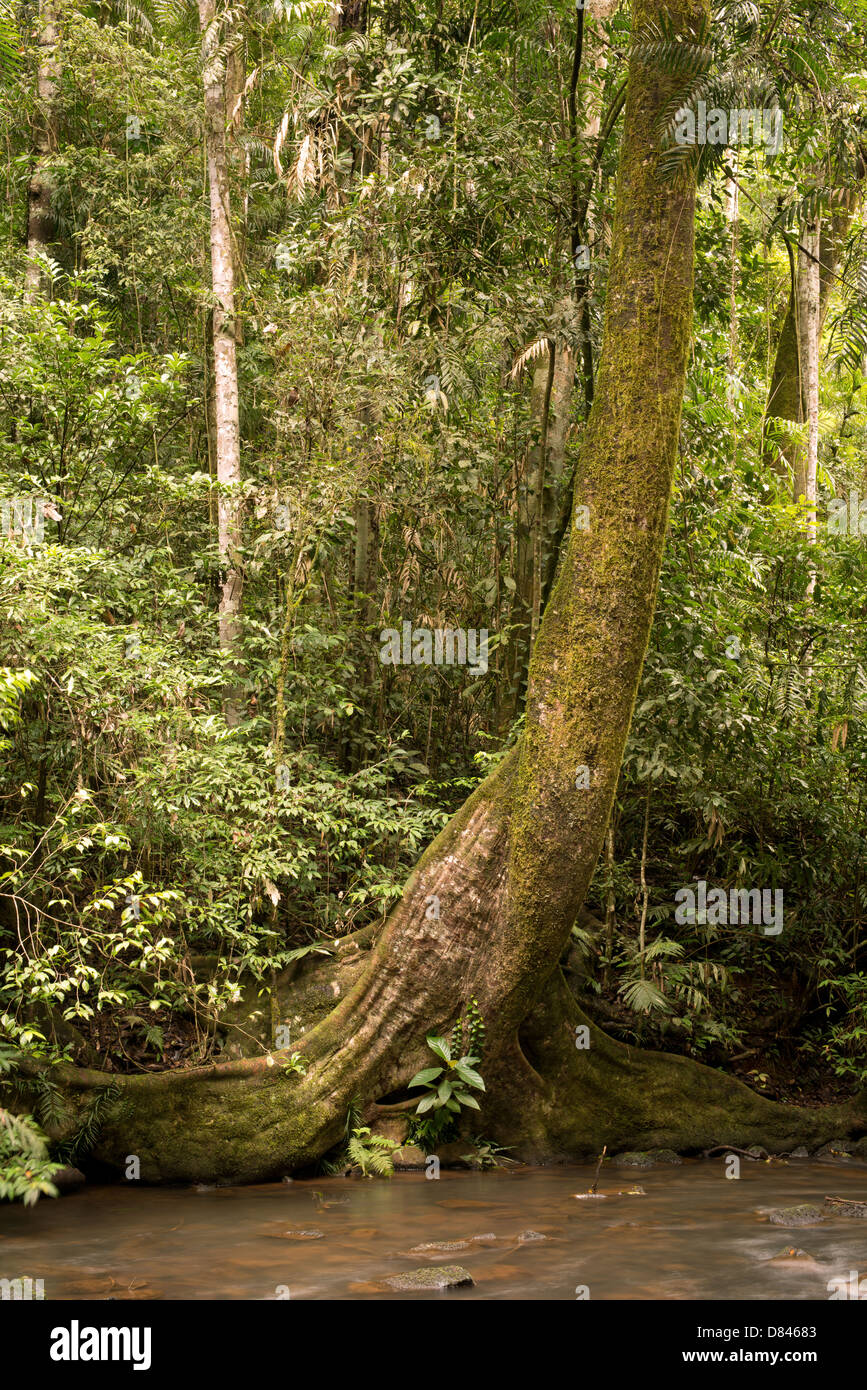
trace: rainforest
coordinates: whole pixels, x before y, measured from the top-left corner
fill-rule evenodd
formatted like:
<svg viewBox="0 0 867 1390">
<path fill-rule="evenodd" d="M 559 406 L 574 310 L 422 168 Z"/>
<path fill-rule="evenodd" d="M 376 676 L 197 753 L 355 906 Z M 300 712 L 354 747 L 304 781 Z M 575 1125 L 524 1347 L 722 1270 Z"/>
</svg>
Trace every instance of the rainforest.
<svg viewBox="0 0 867 1390">
<path fill-rule="evenodd" d="M 867 4 L 855 0 L 123 0 L 0 0 L 0 1284 L 4 1298 L 402 1298 L 865 1299 L 867 1181 Z M 214 1284 L 231 1202 L 234 1275 Z M 666 1231 L 652 1257 L 626 1214 Z M 192 1222 L 193 1246 L 171 1253 L 173 1222 Z"/>
</svg>

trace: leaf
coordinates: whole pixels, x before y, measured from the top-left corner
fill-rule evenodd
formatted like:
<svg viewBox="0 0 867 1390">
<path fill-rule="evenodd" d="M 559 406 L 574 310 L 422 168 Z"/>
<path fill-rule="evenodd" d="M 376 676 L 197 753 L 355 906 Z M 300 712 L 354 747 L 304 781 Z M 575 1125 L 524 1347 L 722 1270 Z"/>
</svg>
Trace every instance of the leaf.
<svg viewBox="0 0 867 1390">
<path fill-rule="evenodd" d="M 481 1090 L 485 1090 L 485 1084 L 481 1075 L 461 1059 L 456 1064 L 455 1070 L 462 1081 L 469 1085 Z"/>
<path fill-rule="evenodd" d="M 408 1082 L 408 1087 L 423 1086 L 430 1085 L 435 1079 L 441 1075 L 443 1068 L 438 1066 L 437 1068 L 426 1068 L 416 1074 L 411 1081 Z"/>
<path fill-rule="evenodd" d="M 481 1108 L 475 1097 L 466 1092 L 460 1092 L 456 1094 L 456 1099 L 462 1104 L 477 1110 Z"/>
<path fill-rule="evenodd" d="M 439 1036 L 429 1035 L 426 1040 L 428 1045 L 435 1055 L 442 1059 L 445 1063 L 450 1063 L 451 1059 L 451 1049 L 448 1039 Z"/>
<path fill-rule="evenodd" d="M 620 988 L 620 993 L 627 1005 L 636 1011 L 648 1013 L 654 1010 L 662 1012 L 672 1012 L 671 1006 L 666 998 L 655 984 L 646 979 L 639 979 L 628 982 Z"/>
</svg>

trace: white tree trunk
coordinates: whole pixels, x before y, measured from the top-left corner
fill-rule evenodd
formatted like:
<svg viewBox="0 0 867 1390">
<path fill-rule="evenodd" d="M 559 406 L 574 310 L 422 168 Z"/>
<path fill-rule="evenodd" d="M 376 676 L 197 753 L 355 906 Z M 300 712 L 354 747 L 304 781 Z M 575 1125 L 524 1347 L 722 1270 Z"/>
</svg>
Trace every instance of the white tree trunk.
<svg viewBox="0 0 867 1390">
<path fill-rule="evenodd" d="M 737 179 L 738 169 L 738 153 L 736 149 L 730 152 L 730 162 L 733 174 L 726 178 L 726 215 L 731 227 L 730 244 L 730 323 L 727 392 L 727 403 L 730 409 L 734 409 L 736 398 L 736 390 L 735 386 L 738 357 L 738 306 L 737 299 L 739 256 L 739 188 Z"/>
<path fill-rule="evenodd" d="M 218 508 L 218 541 L 224 572 L 219 612 L 220 647 L 231 652 L 237 648 L 240 634 L 240 612 L 243 580 L 241 566 L 242 521 L 239 412 L 235 325 L 235 282 L 226 140 L 227 115 L 223 64 L 216 58 L 220 41 L 215 24 L 216 0 L 199 0 L 205 111 L 205 132 L 210 204 L 210 238 L 212 285 L 214 300 L 213 318 L 214 406 L 217 478 L 220 489 Z M 233 700 L 226 707 L 227 718 L 234 723 L 238 712 Z"/>
<path fill-rule="evenodd" d="M 818 218 L 801 228 L 797 281 L 797 305 L 800 364 L 806 423 L 808 427 L 806 453 L 804 461 L 803 493 L 807 507 L 807 540 L 815 545 L 817 533 L 816 507 L 819 416 L 820 267 L 819 260 L 820 226 Z M 815 572 L 811 572 L 807 593 L 812 595 L 815 585 Z"/>
</svg>

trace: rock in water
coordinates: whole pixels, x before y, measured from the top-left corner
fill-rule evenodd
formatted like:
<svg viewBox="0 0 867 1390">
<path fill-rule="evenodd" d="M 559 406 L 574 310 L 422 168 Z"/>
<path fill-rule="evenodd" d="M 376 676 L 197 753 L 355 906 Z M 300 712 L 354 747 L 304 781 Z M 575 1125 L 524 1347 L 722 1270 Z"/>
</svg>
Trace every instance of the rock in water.
<svg viewBox="0 0 867 1390">
<path fill-rule="evenodd" d="M 855 1151 L 855 1145 L 846 1139 L 836 1139 L 824 1145 L 817 1151 L 815 1158 L 820 1161 L 844 1163 L 851 1162 Z"/>
<path fill-rule="evenodd" d="M 627 1151 L 619 1154 L 615 1156 L 614 1161 L 615 1165 L 619 1167 L 638 1168 L 649 1168 L 653 1166 L 654 1160 L 650 1153 L 642 1151 Z"/>
<path fill-rule="evenodd" d="M 832 1215 L 855 1218 L 867 1218 L 867 1201 L 860 1201 L 826 1196 L 824 1205 L 828 1213 Z"/>
<path fill-rule="evenodd" d="M 61 1195 L 76 1190 L 86 1183 L 85 1175 L 77 1168 L 67 1165 L 56 1172 L 51 1180 L 57 1188 Z"/>
<path fill-rule="evenodd" d="M 787 1266 L 801 1266 L 806 1265 L 816 1267 L 816 1263 L 812 1256 L 797 1247 L 788 1247 L 769 1259 L 768 1264 Z"/>
<path fill-rule="evenodd" d="M 470 1248 L 470 1242 L 466 1240 L 455 1240 L 453 1241 L 433 1241 L 417 1245 L 408 1252 L 412 1255 L 432 1255 L 442 1253 L 452 1253 Z"/>
<path fill-rule="evenodd" d="M 388 1278 L 384 1281 L 387 1286 L 398 1291 L 432 1291 L 473 1286 L 474 1282 L 469 1272 L 465 1268 L 458 1266 L 440 1266 L 405 1272 Z"/>
<path fill-rule="evenodd" d="M 818 1224 L 826 1219 L 826 1213 L 817 1206 L 810 1204 L 801 1204 L 783 1208 L 768 1211 L 768 1217 L 771 1223 L 780 1225 L 798 1227 Z"/>
</svg>

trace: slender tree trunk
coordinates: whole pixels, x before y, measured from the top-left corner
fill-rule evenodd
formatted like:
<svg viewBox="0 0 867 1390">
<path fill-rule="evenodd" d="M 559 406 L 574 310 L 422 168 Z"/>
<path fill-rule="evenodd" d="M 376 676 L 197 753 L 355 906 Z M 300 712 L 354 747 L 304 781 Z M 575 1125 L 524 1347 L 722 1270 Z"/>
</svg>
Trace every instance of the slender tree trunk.
<svg viewBox="0 0 867 1390">
<path fill-rule="evenodd" d="M 516 549 L 514 573 L 515 588 L 510 615 L 513 630 L 510 638 L 506 666 L 508 677 L 508 691 L 501 705 L 501 725 L 505 730 L 518 714 L 522 700 L 534 624 L 539 615 L 535 603 L 537 567 L 540 553 L 541 508 L 547 428 L 553 387 L 555 350 L 549 350 L 538 360 L 533 373 L 530 407 L 530 440 L 517 483 L 516 516 Z"/>
<path fill-rule="evenodd" d="M 221 648 L 228 653 L 237 652 L 241 630 L 240 616 L 243 579 L 241 561 L 242 521 L 239 411 L 235 314 L 235 277 L 226 140 L 227 111 L 223 68 L 217 56 L 219 47 L 215 0 L 199 0 L 205 110 L 205 130 L 210 206 L 210 238 L 213 304 L 213 387 L 217 478 L 221 490 L 218 505 L 218 543 L 224 571 L 219 609 L 219 635 Z M 225 703 L 226 717 L 232 724 L 239 719 L 238 692 L 233 690 Z"/>
<path fill-rule="evenodd" d="M 521 710 L 525 691 L 529 653 L 553 582 L 570 505 L 566 476 L 565 455 L 575 379 L 575 355 L 571 346 L 558 336 L 553 355 L 541 360 L 534 371 L 531 399 L 531 447 L 523 480 L 519 480 L 517 507 L 517 557 L 512 620 L 515 626 L 505 665 L 509 675 L 508 693 L 501 705 L 501 727 L 507 728 Z M 582 124 L 579 83 L 585 58 L 598 80 L 608 64 L 606 50 L 584 31 L 584 12 L 578 12 L 572 73 L 566 98 L 570 152 L 570 243 L 574 257 L 579 236 L 578 220 L 586 220 L 578 168 L 579 141 L 589 147 L 600 133 L 602 93 L 600 81 L 585 103 Z M 579 318 L 583 339 L 581 355 L 588 401 L 592 401 L 593 362 L 589 338 L 590 322 L 587 295 L 590 283 L 585 270 L 576 273 L 576 297 L 582 301 L 576 316 L 574 295 L 557 309 L 566 317 Z M 585 13 L 596 19 L 608 18 L 614 9 L 614 0 L 590 0 Z"/>
<path fill-rule="evenodd" d="M 819 260 L 820 238 L 819 219 L 802 227 L 800 241 L 802 249 L 799 253 L 797 287 L 797 304 L 800 369 L 805 415 L 808 428 L 803 477 L 796 478 L 796 496 L 804 495 L 807 506 L 807 538 L 810 545 L 816 542 L 816 519 L 819 410 L 820 275 Z M 810 577 L 809 590 L 811 594 L 815 584 L 815 574 Z"/>
<path fill-rule="evenodd" d="M 794 282 L 790 290 L 786 313 L 777 344 L 765 414 L 763 453 L 765 466 L 779 474 L 791 471 L 793 496 L 796 500 L 804 490 L 804 464 L 800 433 L 786 428 L 789 423 L 800 425 L 806 418 L 802 386 L 798 334 L 797 288 Z M 819 239 L 819 332 L 820 336 L 847 236 L 861 198 L 860 184 L 853 184 L 844 205 L 824 218 Z M 859 160 L 858 179 L 864 178 L 863 160 Z"/>
<path fill-rule="evenodd" d="M 731 153 L 734 176 L 727 179 L 726 191 L 727 195 L 727 216 L 730 223 L 730 295 L 728 371 L 727 396 L 727 403 L 733 410 L 736 397 L 736 379 L 738 356 L 738 304 L 737 300 L 739 259 L 739 190 L 736 176 L 738 171 L 737 150 Z"/>
<path fill-rule="evenodd" d="M 539 576 L 539 608 L 543 611 L 552 585 L 561 547 L 563 518 L 570 510 L 571 499 L 566 464 L 566 451 L 570 424 L 575 374 L 575 360 L 573 350 L 564 341 L 558 347 L 555 359 L 548 419 L 545 466 L 541 503 L 541 525 L 540 530 L 541 558 Z"/>
<path fill-rule="evenodd" d="M 238 234 L 235 240 L 236 263 L 235 271 L 237 279 L 241 275 L 246 245 L 249 195 L 250 154 L 240 141 L 244 120 L 246 68 L 243 34 L 237 33 L 235 42 L 226 58 L 225 91 L 227 129 L 231 136 L 228 148 L 228 168 L 234 171 L 241 193 Z M 240 318 L 235 318 L 235 342 L 243 343 L 243 326 Z"/>
<path fill-rule="evenodd" d="M 32 300 L 40 292 L 42 273 L 34 258 L 38 253 L 46 251 L 52 242 L 55 229 L 52 180 L 46 162 L 57 147 L 58 127 L 58 96 L 61 71 L 60 66 L 58 8 L 57 0 L 41 0 L 39 7 L 39 56 L 37 86 L 40 108 L 33 169 L 28 188 L 26 298 Z"/>
</svg>

